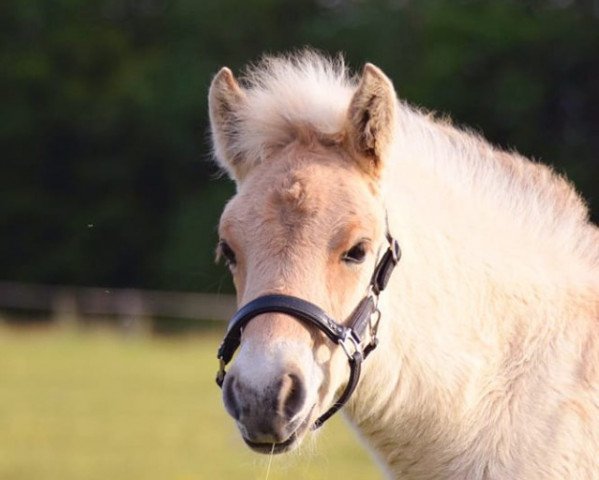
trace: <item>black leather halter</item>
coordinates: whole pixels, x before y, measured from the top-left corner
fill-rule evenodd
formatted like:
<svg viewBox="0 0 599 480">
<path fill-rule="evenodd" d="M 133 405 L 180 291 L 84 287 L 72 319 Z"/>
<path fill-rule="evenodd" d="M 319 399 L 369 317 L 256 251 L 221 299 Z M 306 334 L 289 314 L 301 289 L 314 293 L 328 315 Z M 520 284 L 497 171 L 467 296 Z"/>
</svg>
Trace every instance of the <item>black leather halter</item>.
<svg viewBox="0 0 599 480">
<path fill-rule="evenodd" d="M 283 313 L 289 315 L 302 322 L 316 327 L 332 341 L 340 346 L 347 355 L 350 367 L 350 375 L 346 388 L 336 402 L 322 415 L 316 421 L 312 429 L 318 428 L 347 402 L 357 385 L 360 374 L 362 362 L 377 345 L 378 341 L 376 334 L 381 314 L 378 308 L 378 297 L 387 285 L 394 268 L 400 260 L 401 252 L 398 242 L 387 232 L 388 247 L 375 267 L 369 286 L 367 295 L 360 301 L 344 325 L 337 323 L 320 308 L 314 304 L 299 298 L 287 295 L 265 295 L 252 300 L 237 311 L 230 321 L 228 329 L 217 354 L 220 364 L 216 379 L 217 383 L 221 388 L 226 374 L 225 367 L 231 360 L 241 341 L 242 329 L 254 318 L 265 313 Z M 370 339 L 365 346 L 362 341 L 368 326 Z"/>
</svg>

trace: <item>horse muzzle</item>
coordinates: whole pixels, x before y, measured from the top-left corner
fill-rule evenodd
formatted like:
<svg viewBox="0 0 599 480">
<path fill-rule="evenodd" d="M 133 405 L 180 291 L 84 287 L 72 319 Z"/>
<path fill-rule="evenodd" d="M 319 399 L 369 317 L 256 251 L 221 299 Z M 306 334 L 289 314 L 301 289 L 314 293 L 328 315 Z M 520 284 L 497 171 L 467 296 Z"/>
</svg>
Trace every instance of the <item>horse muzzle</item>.
<svg viewBox="0 0 599 480">
<path fill-rule="evenodd" d="M 234 368 L 227 376 L 222 386 L 225 408 L 235 420 L 245 442 L 252 449 L 261 453 L 281 453 L 292 449 L 305 434 L 314 421 L 313 417 L 315 393 L 310 391 L 303 376 L 298 369 L 287 366 L 286 371 L 271 372 L 259 382 L 254 378 L 243 375 L 244 370 L 238 371 Z M 251 362 L 243 362 L 247 364 L 276 364 L 275 359 L 270 357 L 268 352 L 260 352 L 258 359 L 254 354 Z"/>
</svg>

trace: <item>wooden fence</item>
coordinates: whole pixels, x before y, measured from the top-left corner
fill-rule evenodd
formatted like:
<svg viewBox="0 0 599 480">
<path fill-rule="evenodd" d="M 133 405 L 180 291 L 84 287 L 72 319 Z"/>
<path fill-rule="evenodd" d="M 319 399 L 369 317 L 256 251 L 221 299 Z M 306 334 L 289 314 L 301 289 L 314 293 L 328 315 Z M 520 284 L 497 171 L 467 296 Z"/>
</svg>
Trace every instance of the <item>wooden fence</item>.
<svg viewBox="0 0 599 480">
<path fill-rule="evenodd" d="M 229 295 L 157 291 L 130 289 L 96 288 L 68 286 L 57 286 L 8 282 L 0 282 L 0 311 L 12 311 L 16 310 L 48 312 L 56 319 L 64 323 L 78 321 L 88 316 L 114 316 L 120 319 L 123 326 L 140 328 L 141 324 L 154 317 L 201 320 L 227 320 L 235 310 L 235 296 Z"/>
</svg>

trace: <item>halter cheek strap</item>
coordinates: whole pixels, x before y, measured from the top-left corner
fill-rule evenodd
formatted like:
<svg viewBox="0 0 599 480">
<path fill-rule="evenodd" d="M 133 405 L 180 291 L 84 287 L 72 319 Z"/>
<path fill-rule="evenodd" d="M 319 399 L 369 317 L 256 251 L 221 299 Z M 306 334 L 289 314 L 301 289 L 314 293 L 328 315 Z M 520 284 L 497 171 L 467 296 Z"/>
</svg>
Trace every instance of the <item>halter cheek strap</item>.
<svg viewBox="0 0 599 480">
<path fill-rule="evenodd" d="M 254 318 L 265 313 L 281 313 L 286 314 L 301 322 L 315 327 L 334 343 L 338 344 L 346 353 L 350 367 L 350 375 L 344 391 L 335 403 L 322 415 L 316 421 L 312 429 L 318 428 L 347 402 L 355 389 L 359 380 L 362 362 L 378 344 L 377 331 L 381 314 L 378 308 L 378 297 L 387 285 L 393 270 L 399 261 L 401 252 L 398 242 L 387 232 L 388 247 L 375 267 L 369 286 L 367 295 L 360 301 L 344 325 L 337 323 L 315 304 L 294 296 L 273 294 L 259 297 L 246 304 L 236 312 L 231 320 L 226 334 L 217 354 L 220 364 L 216 379 L 217 384 L 222 387 L 226 373 L 225 368 L 240 345 L 243 328 Z M 369 327 L 370 341 L 364 345 L 362 340 Z"/>
</svg>

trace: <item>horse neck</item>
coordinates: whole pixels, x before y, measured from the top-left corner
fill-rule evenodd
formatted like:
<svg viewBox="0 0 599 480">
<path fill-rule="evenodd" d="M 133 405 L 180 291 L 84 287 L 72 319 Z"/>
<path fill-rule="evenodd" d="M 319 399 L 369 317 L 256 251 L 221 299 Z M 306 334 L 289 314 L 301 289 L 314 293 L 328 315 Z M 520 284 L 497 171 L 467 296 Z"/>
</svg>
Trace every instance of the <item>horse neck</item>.
<svg viewBox="0 0 599 480">
<path fill-rule="evenodd" d="M 489 373 L 507 357 L 525 349 L 526 344 L 548 342 L 551 333 L 544 323 L 567 301 L 567 292 L 573 280 L 589 273 L 575 255 L 562 252 L 560 259 L 551 243 L 539 244 L 537 233 L 521 218 L 514 218 L 514 213 L 476 185 L 468 185 L 476 178 L 463 170 L 470 167 L 459 156 L 461 150 L 452 145 L 453 139 L 446 136 L 441 142 L 426 135 L 444 135 L 445 125 L 432 130 L 423 118 L 412 126 L 399 129 L 392 162 L 386 173 L 388 183 L 383 190 L 392 233 L 400 242 L 403 256 L 390 285 L 381 297 L 383 316 L 380 330 L 381 346 L 366 362 L 358 394 L 348 409 L 350 417 L 366 432 L 381 430 L 381 422 L 394 422 L 393 435 L 400 435 L 402 421 L 405 432 L 412 428 L 438 435 L 440 426 L 451 422 L 457 411 L 467 409 L 479 395 L 480 379 Z M 483 144 L 475 147 L 484 149 L 479 154 L 492 156 L 498 153 Z M 569 265 L 564 269 L 564 254 Z"/>
</svg>

